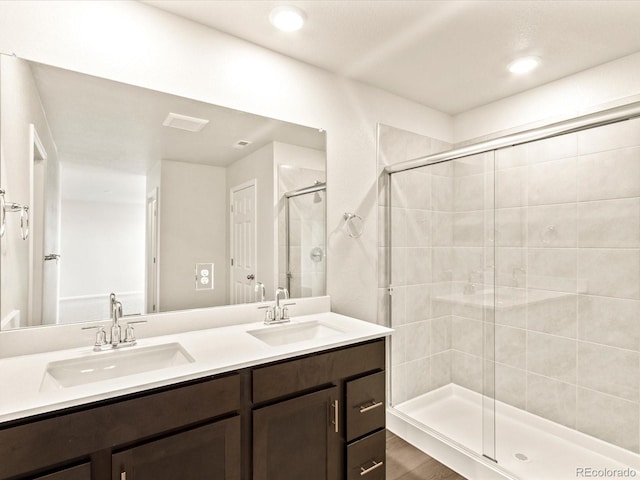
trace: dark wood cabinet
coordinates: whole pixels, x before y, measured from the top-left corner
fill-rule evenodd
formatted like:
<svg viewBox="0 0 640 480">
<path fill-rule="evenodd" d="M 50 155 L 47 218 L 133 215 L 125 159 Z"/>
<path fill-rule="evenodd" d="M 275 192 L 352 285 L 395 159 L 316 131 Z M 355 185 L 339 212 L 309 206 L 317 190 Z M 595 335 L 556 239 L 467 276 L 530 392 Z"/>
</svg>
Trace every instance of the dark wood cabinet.
<svg viewBox="0 0 640 480">
<path fill-rule="evenodd" d="M 367 479 L 384 479 L 384 468 L 374 466 L 384 461 L 384 445 L 380 446 L 380 432 L 384 433 L 385 340 L 379 339 L 164 387 L 0 424 L 0 480 L 339 480 L 345 480 L 364 470 Z"/>
<path fill-rule="evenodd" d="M 90 463 L 85 463 L 80 465 L 63 469 L 59 471 L 42 476 L 37 477 L 33 480 L 91 480 L 91 467 Z"/>
<path fill-rule="evenodd" d="M 340 454 L 342 443 L 336 422 L 338 418 L 339 396 L 338 387 L 332 387 L 254 410 L 253 415 L 253 480 L 339 480 L 341 471 Z"/>
<path fill-rule="evenodd" d="M 112 454 L 112 480 L 240 480 L 240 417 L 230 418 L 153 441 Z"/>
</svg>

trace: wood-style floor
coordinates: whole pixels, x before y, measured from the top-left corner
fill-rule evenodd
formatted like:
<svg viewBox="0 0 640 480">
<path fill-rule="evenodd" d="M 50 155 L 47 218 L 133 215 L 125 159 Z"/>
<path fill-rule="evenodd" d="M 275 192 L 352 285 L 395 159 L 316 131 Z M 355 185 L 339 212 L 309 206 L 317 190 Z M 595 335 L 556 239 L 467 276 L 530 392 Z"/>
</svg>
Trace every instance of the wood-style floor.
<svg viewBox="0 0 640 480">
<path fill-rule="evenodd" d="M 432 458 L 387 430 L 386 447 L 386 480 L 464 480 L 466 479 L 455 472 Z"/>
</svg>

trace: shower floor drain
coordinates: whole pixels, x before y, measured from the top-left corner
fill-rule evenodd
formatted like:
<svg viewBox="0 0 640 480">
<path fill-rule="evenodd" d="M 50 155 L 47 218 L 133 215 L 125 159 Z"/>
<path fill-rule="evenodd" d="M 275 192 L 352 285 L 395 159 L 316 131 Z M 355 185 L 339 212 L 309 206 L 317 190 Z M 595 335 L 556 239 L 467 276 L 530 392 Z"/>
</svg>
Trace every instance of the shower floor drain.
<svg viewBox="0 0 640 480">
<path fill-rule="evenodd" d="M 528 456 L 522 453 L 515 453 L 514 456 L 516 459 L 522 462 L 526 462 L 530 460 L 529 459 Z"/>
</svg>

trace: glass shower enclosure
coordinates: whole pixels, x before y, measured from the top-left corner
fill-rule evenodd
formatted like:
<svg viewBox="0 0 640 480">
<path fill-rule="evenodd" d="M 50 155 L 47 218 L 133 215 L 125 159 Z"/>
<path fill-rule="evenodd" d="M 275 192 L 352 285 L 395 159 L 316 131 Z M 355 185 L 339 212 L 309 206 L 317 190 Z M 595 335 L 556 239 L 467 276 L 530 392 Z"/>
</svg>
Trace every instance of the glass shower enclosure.
<svg viewBox="0 0 640 480">
<path fill-rule="evenodd" d="M 326 206 L 326 183 L 317 181 L 315 185 L 285 193 L 285 257 L 286 287 L 292 297 L 297 298 L 325 295 L 326 259 L 326 232 L 325 228 Z"/>
<path fill-rule="evenodd" d="M 389 321 L 395 332 L 391 341 L 390 413 L 400 420 L 483 466 L 496 477 L 475 474 L 472 466 L 458 468 L 472 478 L 576 479 L 597 471 L 640 476 L 640 118 L 639 103 L 541 129 L 388 167 L 387 212 L 388 231 Z"/>
</svg>

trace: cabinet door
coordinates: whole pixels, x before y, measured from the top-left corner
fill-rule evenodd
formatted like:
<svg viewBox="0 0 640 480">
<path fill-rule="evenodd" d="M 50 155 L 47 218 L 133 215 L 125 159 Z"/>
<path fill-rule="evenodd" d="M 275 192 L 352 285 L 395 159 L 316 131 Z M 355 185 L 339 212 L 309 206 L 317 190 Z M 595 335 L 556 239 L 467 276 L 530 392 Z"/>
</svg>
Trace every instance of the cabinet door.
<svg viewBox="0 0 640 480">
<path fill-rule="evenodd" d="M 89 462 L 78 466 L 68 468 L 60 471 L 36 478 L 35 480 L 91 480 L 91 468 Z"/>
<path fill-rule="evenodd" d="M 238 416 L 220 421 L 119 452 L 112 456 L 112 480 L 240 480 L 240 420 Z"/>
<path fill-rule="evenodd" d="M 253 430 L 254 434 L 253 455 L 253 480 L 336 480 L 340 478 L 341 449 L 342 441 L 336 425 L 340 425 L 338 414 L 338 390 L 336 386 L 318 392 L 298 397 L 269 406 L 257 409 L 253 413 Z"/>
</svg>

